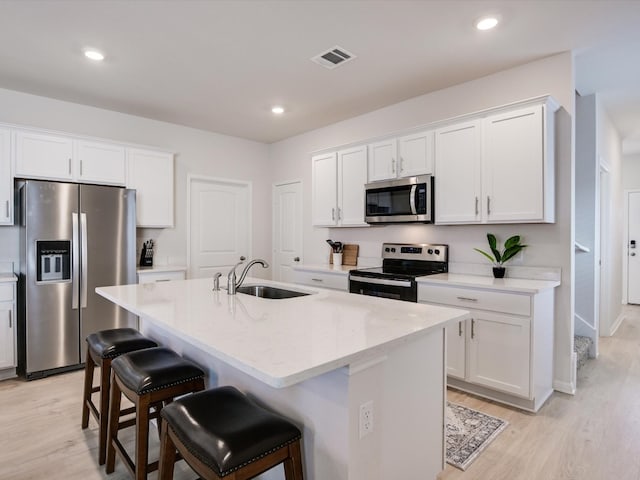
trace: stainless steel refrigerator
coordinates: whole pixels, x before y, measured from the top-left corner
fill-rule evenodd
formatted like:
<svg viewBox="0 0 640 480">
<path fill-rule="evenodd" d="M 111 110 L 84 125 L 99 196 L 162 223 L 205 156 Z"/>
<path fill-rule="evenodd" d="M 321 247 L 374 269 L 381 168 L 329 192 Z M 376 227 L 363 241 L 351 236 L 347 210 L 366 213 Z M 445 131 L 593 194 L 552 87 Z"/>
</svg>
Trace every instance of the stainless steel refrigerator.
<svg viewBox="0 0 640 480">
<path fill-rule="evenodd" d="M 136 234 L 135 205 L 135 191 L 117 187 L 25 180 L 18 182 L 19 193 L 20 257 L 18 344 L 18 366 L 20 373 L 31 379 L 77 368 L 85 361 L 86 336 L 98 330 L 137 325 L 136 317 L 95 293 L 95 287 L 136 283 L 135 238 Z"/>
</svg>

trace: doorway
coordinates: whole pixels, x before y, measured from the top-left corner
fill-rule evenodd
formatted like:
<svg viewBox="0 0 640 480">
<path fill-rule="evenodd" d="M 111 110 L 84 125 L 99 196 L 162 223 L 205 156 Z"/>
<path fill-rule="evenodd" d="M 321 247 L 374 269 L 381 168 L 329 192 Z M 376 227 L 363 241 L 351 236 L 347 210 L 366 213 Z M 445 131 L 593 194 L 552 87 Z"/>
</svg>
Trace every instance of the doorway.
<svg viewBox="0 0 640 480">
<path fill-rule="evenodd" d="M 640 190 L 631 190 L 626 192 L 626 210 L 627 214 L 626 219 L 627 228 L 626 229 L 626 269 L 627 303 L 636 305 L 640 305 Z"/>
<path fill-rule="evenodd" d="M 195 176 L 189 176 L 188 181 L 188 268 L 189 278 L 212 277 L 217 271 L 225 275 L 237 263 L 247 258 L 251 258 L 251 183 L 232 180 Z"/>
<path fill-rule="evenodd" d="M 302 181 L 294 181 L 273 185 L 273 252 L 272 261 L 273 265 L 272 274 L 275 281 L 294 282 L 292 266 L 301 261 L 303 240 L 302 225 Z"/>
</svg>

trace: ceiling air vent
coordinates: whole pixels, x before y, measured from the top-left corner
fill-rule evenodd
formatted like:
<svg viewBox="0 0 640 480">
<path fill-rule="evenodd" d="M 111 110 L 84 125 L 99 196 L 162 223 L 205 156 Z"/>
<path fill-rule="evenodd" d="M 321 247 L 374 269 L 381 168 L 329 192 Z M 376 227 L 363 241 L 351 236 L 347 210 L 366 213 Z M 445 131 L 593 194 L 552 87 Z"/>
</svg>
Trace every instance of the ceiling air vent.
<svg viewBox="0 0 640 480">
<path fill-rule="evenodd" d="M 328 69 L 333 69 L 357 57 L 340 46 L 335 46 L 328 50 L 310 59 L 314 62 Z"/>
</svg>

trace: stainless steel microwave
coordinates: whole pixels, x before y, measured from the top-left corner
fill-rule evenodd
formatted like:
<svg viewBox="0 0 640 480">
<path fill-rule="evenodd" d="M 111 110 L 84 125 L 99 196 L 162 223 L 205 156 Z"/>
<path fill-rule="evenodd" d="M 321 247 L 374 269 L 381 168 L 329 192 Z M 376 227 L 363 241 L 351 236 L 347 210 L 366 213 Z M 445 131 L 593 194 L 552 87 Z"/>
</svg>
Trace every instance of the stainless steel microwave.
<svg viewBox="0 0 640 480">
<path fill-rule="evenodd" d="M 365 222 L 372 224 L 405 223 L 432 223 L 434 216 L 434 178 L 430 174 L 386 181 L 380 181 L 367 184 L 365 188 Z"/>
</svg>

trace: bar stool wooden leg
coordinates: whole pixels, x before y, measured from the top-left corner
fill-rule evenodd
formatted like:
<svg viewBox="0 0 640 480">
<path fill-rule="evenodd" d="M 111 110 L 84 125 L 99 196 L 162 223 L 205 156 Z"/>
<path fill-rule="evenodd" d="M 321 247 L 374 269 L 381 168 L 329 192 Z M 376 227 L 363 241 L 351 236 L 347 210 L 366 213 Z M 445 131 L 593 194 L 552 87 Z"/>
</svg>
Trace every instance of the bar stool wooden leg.
<svg viewBox="0 0 640 480">
<path fill-rule="evenodd" d="M 106 471 L 107 474 L 112 473 L 115 469 L 115 451 L 114 442 L 118 442 L 117 434 L 118 435 L 119 414 L 121 403 L 121 391 L 118 384 L 115 380 L 115 375 L 112 371 L 111 380 L 111 386 L 110 390 L 111 394 L 110 402 L 109 425 L 107 441 L 107 448 Z"/>
<path fill-rule="evenodd" d="M 302 458 L 300 448 L 300 442 L 299 440 L 289 445 L 289 457 L 284 461 L 285 479 L 288 480 L 295 480 L 303 478 L 302 467 Z"/>
<path fill-rule="evenodd" d="M 176 449 L 168 434 L 169 429 L 164 419 L 160 420 L 157 422 L 162 425 L 160 440 L 160 448 L 159 469 L 158 480 L 173 480 L 174 466 L 176 459 Z"/>
<path fill-rule="evenodd" d="M 95 364 L 90 355 L 89 346 L 87 350 L 85 366 L 84 389 L 83 393 L 82 416 L 82 421 L 81 425 L 82 429 L 86 429 L 88 426 L 90 410 L 87 402 L 90 401 L 93 388 L 93 380 Z"/>
<path fill-rule="evenodd" d="M 110 379 L 111 363 L 111 359 L 103 359 L 101 367 L 101 387 L 100 392 L 99 431 L 99 465 L 104 465 L 106 460 L 107 435 L 109 411 Z"/>
<path fill-rule="evenodd" d="M 149 417 L 149 396 L 141 396 L 136 404 L 136 434 L 135 457 L 135 480 L 145 480 L 147 476 L 148 460 Z"/>
</svg>

